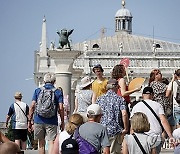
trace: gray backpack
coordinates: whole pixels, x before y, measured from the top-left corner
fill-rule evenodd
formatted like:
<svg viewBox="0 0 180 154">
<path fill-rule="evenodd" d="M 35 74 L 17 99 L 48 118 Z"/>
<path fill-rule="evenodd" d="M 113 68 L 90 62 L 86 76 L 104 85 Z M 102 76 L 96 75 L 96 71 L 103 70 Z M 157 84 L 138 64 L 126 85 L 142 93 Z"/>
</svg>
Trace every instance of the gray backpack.
<svg viewBox="0 0 180 154">
<path fill-rule="evenodd" d="M 44 87 L 42 87 L 37 100 L 35 109 L 35 113 L 45 118 L 50 118 L 56 115 L 56 111 L 55 98 L 55 92 L 56 88 L 51 89 L 47 89 Z"/>
<path fill-rule="evenodd" d="M 180 82 L 177 80 L 174 81 L 178 84 L 177 91 L 175 99 L 178 104 L 180 105 Z"/>
</svg>

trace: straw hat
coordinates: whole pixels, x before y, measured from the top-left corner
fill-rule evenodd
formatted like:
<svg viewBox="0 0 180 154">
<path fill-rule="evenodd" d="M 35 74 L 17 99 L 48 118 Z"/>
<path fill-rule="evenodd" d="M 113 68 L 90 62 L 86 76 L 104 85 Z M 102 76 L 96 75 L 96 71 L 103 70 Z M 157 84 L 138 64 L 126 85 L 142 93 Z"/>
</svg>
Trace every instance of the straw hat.
<svg viewBox="0 0 180 154">
<path fill-rule="evenodd" d="M 92 79 L 88 76 L 84 77 L 81 81 L 80 89 L 81 88 L 82 89 L 90 85 L 90 83 L 91 85 L 94 80 L 90 80 Z"/>
</svg>

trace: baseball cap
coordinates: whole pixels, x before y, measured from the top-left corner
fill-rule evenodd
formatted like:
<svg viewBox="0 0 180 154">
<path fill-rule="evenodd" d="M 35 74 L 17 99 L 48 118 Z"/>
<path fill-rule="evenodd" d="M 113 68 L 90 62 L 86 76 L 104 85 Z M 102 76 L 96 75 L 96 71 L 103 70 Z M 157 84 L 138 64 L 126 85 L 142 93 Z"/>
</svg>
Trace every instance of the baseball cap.
<svg viewBox="0 0 180 154">
<path fill-rule="evenodd" d="M 64 154 L 79 154 L 79 146 L 76 140 L 71 137 L 67 139 L 62 143 L 61 148 L 61 153 Z"/>
<path fill-rule="evenodd" d="M 97 104 L 90 104 L 92 105 L 88 106 L 87 110 L 87 114 L 90 115 L 101 115 L 102 114 L 102 110 L 100 106 Z"/>
<path fill-rule="evenodd" d="M 152 87 L 148 87 L 150 86 L 146 87 L 143 89 L 143 94 L 153 94 L 154 93 Z"/>
</svg>

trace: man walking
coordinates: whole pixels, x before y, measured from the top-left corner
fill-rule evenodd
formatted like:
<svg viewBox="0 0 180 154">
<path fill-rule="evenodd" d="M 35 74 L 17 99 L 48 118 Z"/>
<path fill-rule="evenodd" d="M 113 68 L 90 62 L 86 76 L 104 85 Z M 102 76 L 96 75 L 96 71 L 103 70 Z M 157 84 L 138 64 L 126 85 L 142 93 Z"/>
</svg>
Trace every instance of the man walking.
<svg viewBox="0 0 180 154">
<path fill-rule="evenodd" d="M 29 129 L 32 130 L 32 119 L 34 114 L 34 139 L 39 141 L 39 154 L 45 154 L 45 136 L 47 137 L 48 143 L 48 154 L 52 154 L 53 144 L 54 141 L 57 134 L 57 124 L 58 126 L 57 110 L 59 113 L 61 118 L 61 122 L 60 129 L 63 130 L 64 128 L 64 115 L 63 100 L 63 96 L 62 91 L 59 90 L 54 87 L 54 84 L 56 80 L 55 78 L 55 74 L 51 73 L 47 73 L 46 75 L 45 73 L 44 79 L 45 85 L 42 87 L 35 90 L 32 100 L 32 104 L 30 108 L 29 118 L 28 125 Z"/>
<path fill-rule="evenodd" d="M 168 135 L 170 139 L 172 138 L 173 140 L 172 132 L 169 124 L 165 116 L 165 114 L 163 108 L 161 104 L 156 102 L 152 100 L 153 98 L 153 91 L 152 87 L 145 87 L 143 91 L 142 97 L 145 102 L 145 103 L 143 101 L 136 104 L 133 108 L 131 114 L 131 118 L 136 112 L 140 112 L 145 113 L 148 118 L 150 125 L 150 131 L 146 133 L 150 135 L 152 134 L 156 134 L 160 136 L 159 139 L 161 139 L 162 132 L 163 131 L 161 126 L 163 126 L 164 129 Z M 157 143 L 156 150 L 157 154 L 159 154 L 161 150 L 162 142 L 161 140 Z M 157 119 L 153 113 L 145 104 L 146 103 L 152 108 L 152 109 L 158 117 L 158 119 Z M 157 120 L 159 119 L 159 121 Z"/>
<path fill-rule="evenodd" d="M 121 146 L 124 135 L 128 132 L 128 117 L 126 109 L 126 103 L 123 97 L 117 95 L 117 91 L 119 87 L 118 82 L 116 79 L 110 79 L 107 83 L 107 93 L 101 96 L 97 99 L 96 103 L 100 105 L 102 110 L 103 110 L 103 115 L 101 120 L 101 124 L 106 127 L 107 127 L 108 135 L 111 145 L 110 149 L 110 153 L 113 154 L 121 154 Z M 119 122 L 122 121 L 123 121 L 124 126 L 124 130 L 121 123 Z"/>
<path fill-rule="evenodd" d="M 108 139 L 107 132 L 106 128 L 99 123 L 102 116 L 102 112 L 101 107 L 97 104 L 90 104 L 92 105 L 88 106 L 87 111 L 88 122 L 85 123 L 79 127 L 79 132 L 80 136 L 91 144 L 96 149 L 97 153 L 98 154 L 99 154 L 102 148 L 103 152 L 102 154 L 109 154 L 109 148 L 110 144 Z M 80 146 L 80 154 L 81 153 L 83 146 Z M 84 153 L 85 154 L 85 151 Z"/>
<path fill-rule="evenodd" d="M 22 150 L 26 150 L 27 131 L 27 116 L 29 113 L 29 108 L 27 104 L 23 102 L 22 101 L 22 94 L 20 92 L 16 92 L 14 96 L 15 100 L 15 102 L 10 106 L 9 111 L 7 115 L 6 122 L 6 127 L 8 127 L 8 122 L 11 117 L 12 123 L 12 128 L 15 141 L 15 142 L 20 148 L 21 146 Z"/>
</svg>

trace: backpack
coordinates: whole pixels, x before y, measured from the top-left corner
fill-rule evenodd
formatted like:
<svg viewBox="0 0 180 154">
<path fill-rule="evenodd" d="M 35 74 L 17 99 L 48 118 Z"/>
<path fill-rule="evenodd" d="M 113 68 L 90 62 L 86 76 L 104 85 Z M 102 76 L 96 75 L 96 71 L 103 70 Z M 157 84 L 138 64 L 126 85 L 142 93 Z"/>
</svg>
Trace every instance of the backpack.
<svg viewBox="0 0 180 154">
<path fill-rule="evenodd" d="M 56 88 L 51 89 L 47 89 L 44 87 L 39 88 L 41 89 L 41 90 L 37 99 L 35 110 L 35 113 L 45 118 L 50 118 L 56 115 L 56 111 L 55 98 L 55 93 L 54 93 L 56 89 Z"/>
<path fill-rule="evenodd" d="M 74 133 L 74 137 L 79 145 L 79 154 L 98 154 L 98 152 L 94 146 L 86 140 L 80 136 L 79 132 L 79 128 L 77 128 Z"/>
<path fill-rule="evenodd" d="M 64 154 L 68 153 L 69 154 L 79 154 L 79 146 L 77 142 L 73 137 L 73 133 L 71 136 L 62 142 L 61 147 L 61 153 Z"/>
<path fill-rule="evenodd" d="M 178 85 L 177 90 L 176 97 L 175 98 L 176 102 L 180 105 L 180 82 L 177 80 L 175 80 Z"/>
</svg>

